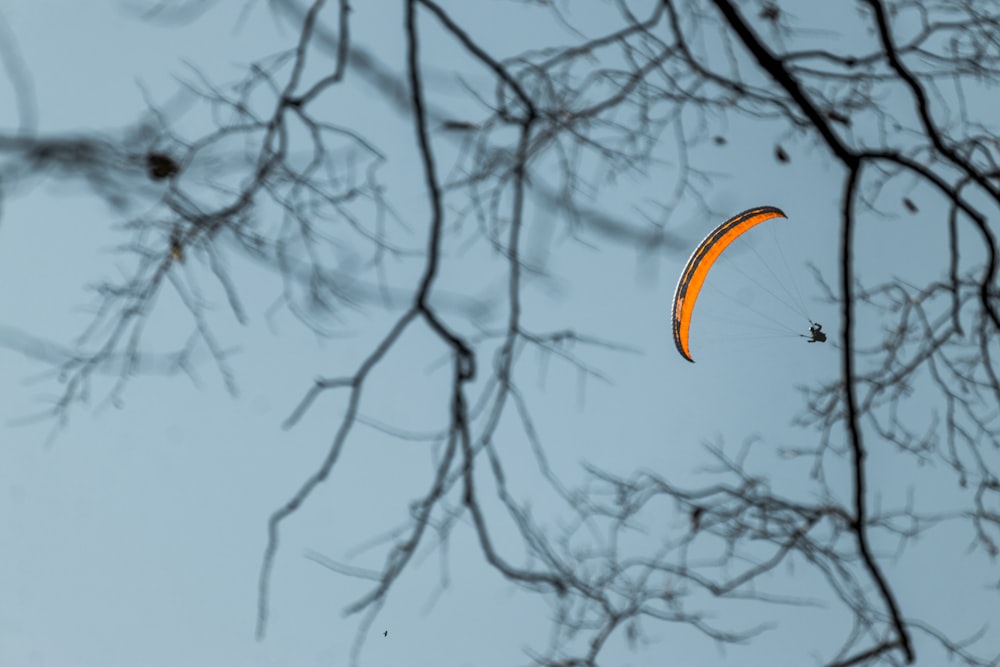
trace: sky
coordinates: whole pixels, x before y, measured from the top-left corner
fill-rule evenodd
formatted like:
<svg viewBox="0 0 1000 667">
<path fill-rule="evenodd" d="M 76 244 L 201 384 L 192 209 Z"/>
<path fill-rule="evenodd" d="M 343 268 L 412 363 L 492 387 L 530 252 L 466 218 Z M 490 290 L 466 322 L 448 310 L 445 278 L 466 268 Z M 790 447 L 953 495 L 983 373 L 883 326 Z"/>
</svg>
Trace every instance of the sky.
<svg viewBox="0 0 1000 667">
<path fill-rule="evenodd" d="M 121 216 L 78 181 L 37 178 L 3 194 L 0 227 L 0 431 L 0 664 L 41 666 L 196 665 L 346 665 L 359 619 L 341 613 L 370 583 L 333 574 L 307 555 L 321 554 L 373 570 L 382 564 L 379 538 L 406 523 L 409 500 L 425 490 L 431 471 L 430 444 L 392 438 L 374 428 L 358 426 L 332 476 L 285 525 L 271 585 L 270 625 L 264 641 L 254 640 L 258 575 L 270 516 L 321 462 L 345 407 L 346 394 L 325 394 L 293 429 L 281 426 L 316 377 L 351 373 L 399 311 L 344 307 L 333 321 L 338 335 L 322 340 L 276 304 L 282 287 L 273 273 L 237 255 L 231 264 L 249 315 L 247 327 L 233 322 L 219 293 L 208 294 L 212 324 L 228 351 L 238 391 L 233 397 L 205 354 L 195 376 L 136 376 L 116 405 L 105 400 L 111 380 L 96 384 L 90 404 L 77 407 L 53 438 L 53 420 L 36 418 L 60 391 L 59 377 L 18 343 L 24 331 L 68 349 L 90 319 L 94 300 L 86 285 L 123 274 Z M 574 239 L 566 218 L 542 206 L 530 206 L 525 236 L 550 242 L 532 250 L 541 270 L 525 285 L 524 318 L 538 331 L 569 328 L 635 351 L 583 350 L 579 354 L 607 379 L 582 379 L 575 368 L 527 352 L 518 373 L 556 474 L 570 486 L 584 481 L 584 463 L 625 476 L 645 469 L 688 484 L 707 463 L 706 443 L 733 449 L 755 437 L 768 445 L 753 464 L 766 471 L 789 448 L 814 440 L 817 432 L 792 424 L 804 407 L 797 387 L 831 380 L 838 372 L 837 344 L 808 345 L 793 336 L 808 324 L 744 276 L 759 276 L 773 288 L 797 282 L 810 317 L 837 331 L 837 310 L 821 301 L 805 263 L 834 279 L 840 177 L 822 148 L 733 123 L 723 146 L 703 146 L 693 158 L 709 177 L 700 187 L 711 210 L 733 212 L 762 204 L 780 206 L 789 216 L 734 251 L 703 296 L 692 332 L 694 366 L 679 357 L 670 336 L 669 308 L 677 276 L 693 245 L 722 218 L 706 220 L 689 204 L 671 211 L 668 228 L 679 243 L 651 256 L 584 230 Z M 5 0 L 0 17 L 15 37 L 37 101 L 39 134 L 116 133 L 144 113 L 147 96 L 165 105 L 196 70 L 217 83 L 238 80 L 250 62 L 293 45 L 298 31 L 259 3 L 218 3 L 195 20 L 150 22 L 137 17 L 137 1 Z M 483 562 L 467 520 L 453 533 L 447 550 L 422 551 L 370 629 L 361 657 L 364 665 L 521 665 L 546 646 L 551 610 L 544 601 L 505 582 Z M 778 627 L 746 646 L 723 648 L 682 626 L 648 625 L 649 646 L 633 652 L 617 639 L 608 646 L 603 665 L 815 664 L 837 646 L 826 625 L 844 620 L 827 609 L 775 609 Z M 996 595 L 979 585 L 990 561 L 965 551 L 968 536 L 942 528 L 935 542 L 897 560 L 889 568 L 904 607 L 952 632 L 970 635 L 995 607 Z M 412 125 L 362 81 L 351 81 L 324 106 L 331 118 L 373 137 L 386 158 L 380 172 L 400 221 L 393 231 L 408 248 L 421 248 L 429 214 L 417 163 Z M 444 424 L 448 377 L 439 343 L 424 329 L 414 328 L 373 375 L 361 414 L 404 431 L 431 432 Z M 893 215 L 859 230 L 858 272 L 861 276 L 920 275 L 936 270 L 937 227 Z M 511 3 L 466 3 L 456 15 L 497 58 L 573 38 L 547 14 Z M 498 294 L 497 258 L 485 244 L 461 243 L 474 233 L 474 218 L 449 209 L 466 226 L 449 243 L 441 290 L 476 296 Z M 482 71 L 455 68 L 456 50 L 428 25 L 424 47 L 433 104 L 462 120 L 480 113 L 459 84 L 459 74 L 474 86 L 488 81 Z M 650 174 L 624 173 L 601 191 L 593 206 L 634 227 L 669 196 L 669 165 Z M 354 39 L 401 72 L 404 53 L 397 3 L 357 3 L 352 15 Z M 501 430 L 513 486 L 544 522 L 561 515 L 541 485 L 526 441 L 507 424 Z M 163 352 L 184 339 L 191 327 L 176 299 L 165 297 L 147 326 L 150 349 Z M 898 500 L 924 474 L 875 451 L 870 474 L 888 500 Z M 793 329 L 790 337 L 757 337 L 757 315 L 732 306 L 735 300 Z M 403 260 L 389 262 L 389 283 L 407 293 L 421 265 Z M 7 79 L 0 86 L 0 126 L 6 133 L 18 125 Z M 777 590 L 809 586 L 810 574 L 779 571 L 771 582 Z M 804 469 L 801 477 L 774 478 L 775 488 L 808 496 L 811 486 Z M 441 174 L 459 155 L 454 140 L 435 136 Z M 962 559 L 962 571 L 947 579 L 927 575 L 942 558 Z M 756 622 L 738 605 L 718 605 L 720 617 L 739 625 Z M 878 250 L 908 225 L 908 253 L 889 254 Z M 495 313 L 475 324 L 449 313 L 463 334 L 503 322 Z M 204 131 L 207 116 L 194 112 L 177 120 L 184 132 Z M 770 161 L 777 140 L 794 158 L 786 167 Z M 520 554 L 501 521 L 497 543 Z M 316 53 L 309 73 L 331 67 L 330 56 Z M 931 218 L 941 206 L 926 197 L 917 204 Z M 597 15 L 573 17 L 590 30 L 601 22 Z M 136 196 L 152 205 L 156 189 Z M 929 504 L 950 502 L 943 489 Z M 673 526 L 688 518 L 666 514 Z"/>
</svg>

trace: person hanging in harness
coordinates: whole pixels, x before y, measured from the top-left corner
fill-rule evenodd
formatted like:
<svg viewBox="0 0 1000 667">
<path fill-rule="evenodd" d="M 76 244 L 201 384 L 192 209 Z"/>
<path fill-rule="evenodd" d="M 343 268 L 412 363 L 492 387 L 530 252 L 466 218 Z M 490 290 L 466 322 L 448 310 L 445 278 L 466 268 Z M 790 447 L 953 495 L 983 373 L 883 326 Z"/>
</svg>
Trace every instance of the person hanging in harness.
<svg viewBox="0 0 1000 667">
<path fill-rule="evenodd" d="M 822 330 L 822 324 L 811 322 L 809 329 L 809 336 L 804 335 L 801 337 L 807 338 L 807 343 L 822 342 L 827 342 L 827 335 Z"/>
</svg>

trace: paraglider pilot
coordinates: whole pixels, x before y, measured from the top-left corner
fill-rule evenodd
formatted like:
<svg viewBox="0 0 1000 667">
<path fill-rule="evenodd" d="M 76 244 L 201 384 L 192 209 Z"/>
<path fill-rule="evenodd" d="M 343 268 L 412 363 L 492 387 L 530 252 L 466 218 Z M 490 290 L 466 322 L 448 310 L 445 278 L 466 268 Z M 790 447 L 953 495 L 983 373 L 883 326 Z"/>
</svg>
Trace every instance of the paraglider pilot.
<svg viewBox="0 0 1000 667">
<path fill-rule="evenodd" d="M 808 343 L 821 342 L 826 342 L 827 336 L 822 330 L 822 325 L 818 323 L 811 323 L 809 330 L 809 336 L 805 336 Z"/>
</svg>

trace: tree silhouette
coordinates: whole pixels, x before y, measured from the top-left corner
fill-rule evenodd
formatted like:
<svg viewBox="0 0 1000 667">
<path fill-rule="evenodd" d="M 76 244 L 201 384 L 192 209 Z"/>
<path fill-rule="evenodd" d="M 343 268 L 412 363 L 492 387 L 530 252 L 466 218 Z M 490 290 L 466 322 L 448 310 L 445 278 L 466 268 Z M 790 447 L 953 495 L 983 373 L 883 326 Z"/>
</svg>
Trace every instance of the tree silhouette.
<svg viewBox="0 0 1000 667">
<path fill-rule="evenodd" d="M 98 284 L 94 321 L 69 348 L 10 331 L 1 342 L 56 366 L 63 390 L 47 416 L 64 425 L 74 407 L 99 391 L 116 402 L 137 374 L 188 372 L 198 349 L 207 349 L 232 392 L 237 386 L 203 292 L 220 289 L 236 322 L 247 323 L 247 294 L 228 268 L 228 257 L 247 257 L 274 270 L 283 288 L 282 304 L 316 335 L 336 339 L 338 310 L 354 306 L 392 315 L 349 374 L 317 378 L 284 422 L 291 429 L 329 393 L 343 392 L 348 400 L 324 459 L 269 519 L 258 588 L 258 638 L 266 636 L 273 580 L 287 521 L 331 474 L 362 421 L 397 436 L 435 442 L 437 454 L 422 495 L 408 500 L 410 523 L 392 536 L 374 575 L 314 553 L 311 557 L 340 575 L 372 578 L 370 591 L 346 607 L 365 616 L 355 644 L 355 661 L 377 615 L 422 545 L 444 547 L 451 531 L 472 531 L 483 559 L 510 583 L 547 598 L 553 611 L 552 642 L 531 656 L 544 666 L 598 665 L 612 636 L 641 645 L 651 624 L 682 624 L 721 643 L 748 642 L 769 626 L 766 621 L 747 627 L 717 619 L 713 611 L 751 600 L 763 620 L 770 606 L 819 602 L 834 609 L 843 623 L 828 630 L 838 645 L 813 660 L 827 666 L 912 664 L 926 647 L 970 665 L 999 664 L 987 653 L 994 634 L 954 637 L 905 607 L 887 569 L 887 544 L 904 552 L 933 527 L 957 525 L 995 562 L 1000 538 L 1000 388 L 996 219 L 1000 196 L 1000 146 L 991 90 L 1000 75 L 1000 3 L 858 0 L 831 25 L 794 2 L 714 0 L 600 3 L 601 24 L 572 15 L 576 5 L 544 0 L 501 3 L 509 14 L 546 13 L 567 28 L 542 47 L 496 56 L 462 3 L 404 0 L 402 24 L 386 19 L 385 33 L 405 45 L 401 62 L 388 62 L 352 34 L 353 13 L 369 11 L 361 3 L 271 0 L 273 16 L 297 28 L 291 48 L 249 65 L 240 81 L 222 85 L 193 70 L 173 105 L 205 114 L 213 129 L 199 133 L 175 128 L 174 109 L 156 108 L 117 135 L 40 136 L 32 130 L 29 79 L 11 46 L 1 51 L 21 102 L 22 130 L 0 134 L 1 184 L 9 194 L 38 174 L 81 180 L 122 213 L 126 279 Z M 559 212 L 570 237 L 585 232 L 603 242 L 681 259 L 687 251 L 671 227 L 671 211 L 683 205 L 721 221 L 705 202 L 713 183 L 691 158 L 699 151 L 726 147 L 730 122 L 778 139 L 760 162 L 795 166 L 797 148 L 812 147 L 828 166 L 820 178 L 840 183 L 838 272 L 814 281 L 839 311 L 839 324 L 825 329 L 838 347 L 839 375 L 802 388 L 802 445 L 784 449 L 785 461 L 760 471 L 753 457 L 766 443 L 750 440 L 736 453 L 709 446 L 710 471 L 700 486 L 641 470 L 625 477 L 588 465 L 586 484 L 570 489 L 552 473 L 546 457 L 557 444 L 539 437 L 532 415 L 546 408 L 524 394 L 517 374 L 530 350 L 558 359 L 588 377 L 599 377 L 587 354 L 634 352 L 628 340 L 610 341 L 568 328 L 538 329 L 521 307 L 526 284 L 544 270 L 529 259 L 543 241 L 525 237 L 529 211 Z M 446 425 L 426 436 L 398 432 L 361 414 L 371 375 L 418 330 L 433 336 L 450 369 Z M 894 277 L 880 283 L 863 282 L 855 267 L 858 228 L 904 211 L 948 235 L 939 260 L 948 270 L 917 285 Z M 394 106 L 412 133 L 421 169 L 410 177 L 428 201 L 428 219 L 403 215 L 384 185 L 389 162 L 378 141 L 331 111 L 330 99 L 364 108 L 349 86 L 363 86 Z M 927 513 L 918 502 L 886 507 L 868 478 L 874 448 L 904 470 L 930 463 L 959 500 L 953 508 Z M 501 424 L 517 422 L 565 516 L 562 533 L 542 527 L 516 494 L 518 471 L 504 461 Z M 446 274 L 449 241 L 489 244 L 504 288 L 483 295 Z M 178 296 L 190 315 L 191 335 L 166 357 L 144 351 L 145 324 L 165 291 Z M 662 209 L 644 225 L 630 224 L 593 203 L 624 174 L 633 176 Z M 461 107 L 437 93 L 425 46 L 432 40 L 457 50 L 467 72 Z M 808 598 L 766 592 L 780 570 L 793 564 L 817 575 Z M 149 21 L 198 20 L 199 5 L 141 4 Z M 807 460 L 809 493 L 791 498 L 774 483 Z M 411 290 L 392 289 L 382 277 L 401 258 L 417 262 Z M 914 426 L 915 390 L 935 407 L 929 426 Z M 516 528 L 517 544 L 497 538 L 498 510 Z M 422 247 L 399 245 L 396 226 L 419 230 Z M 820 30 L 833 31 L 836 48 L 814 46 Z M 455 117 L 450 108 L 478 109 L 476 117 Z M 135 216 L 137 202 L 152 200 L 154 207 Z M 666 506 L 683 522 L 663 521 Z M 958 562 L 933 576 L 960 573 Z"/>
</svg>

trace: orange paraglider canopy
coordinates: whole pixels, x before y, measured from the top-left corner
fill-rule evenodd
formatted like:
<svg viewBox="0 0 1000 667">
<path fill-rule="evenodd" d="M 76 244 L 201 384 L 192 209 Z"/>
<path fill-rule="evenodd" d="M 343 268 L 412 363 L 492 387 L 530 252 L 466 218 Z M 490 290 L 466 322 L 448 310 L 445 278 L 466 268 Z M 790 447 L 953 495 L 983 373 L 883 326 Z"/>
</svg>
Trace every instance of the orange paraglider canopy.
<svg viewBox="0 0 1000 667">
<path fill-rule="evenodd" d="M 674 340 L 679 352 L 684 358 L 693 363 L 689 348 L 689 333 L 691 318 L 696 300 L 712 265 L 725 249 L 738 237 L 751 228 L 767 220 L 779 217 L 783 218 L 787 217 L 779 208 L 768 206 L 764 206 L 750 209 L 736 215 L 717 227 L 698 245 L 683 270 L 674 295 L 672 310 L 672 328 Z"/>
</svg>

